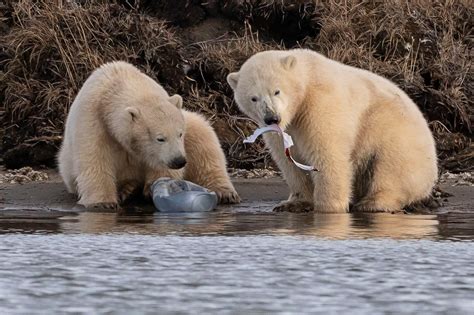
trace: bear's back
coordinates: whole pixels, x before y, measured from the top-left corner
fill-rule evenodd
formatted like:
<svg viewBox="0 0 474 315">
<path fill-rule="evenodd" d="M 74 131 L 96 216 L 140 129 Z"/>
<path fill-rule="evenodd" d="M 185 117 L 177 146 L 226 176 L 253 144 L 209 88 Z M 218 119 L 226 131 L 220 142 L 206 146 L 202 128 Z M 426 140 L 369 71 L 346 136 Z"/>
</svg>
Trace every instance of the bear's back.
<svg viewBox="0 0 474 315">
<path fill-rule="evenodd" d="M 163 95 L 164 96 L 168 95 L 164 89 L 156 82 L 133 65 L 123 61 L 115 61 L 104 64 L 96 71 L 98 76 L 102 77 L 105 82 L 114 85 L 120 84 L 123 89 L 135 90 L 138 93 L 143 93 L 150 90 Z M 92 77 L 96 73 L 93 73 Z"/>
</svg>

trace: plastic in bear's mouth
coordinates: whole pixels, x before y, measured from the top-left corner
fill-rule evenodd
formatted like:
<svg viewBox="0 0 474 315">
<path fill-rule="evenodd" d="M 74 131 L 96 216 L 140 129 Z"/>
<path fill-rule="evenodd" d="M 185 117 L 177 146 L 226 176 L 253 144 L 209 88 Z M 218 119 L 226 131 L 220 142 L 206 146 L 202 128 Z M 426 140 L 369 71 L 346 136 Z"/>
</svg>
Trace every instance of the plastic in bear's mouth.
<svg viewBox="0 0 474 315">
<path fill-rule="evenodd" d="M 279 125 L 275 124 L 272 124 L 256 129 L 252 135 L 244 139 L 243 143 L 254 143 L 259 136 L 265 133 L 270 132 L 276 132 L 282 135 L 284 144 L 285 154 L 289 160 L 293 163 L 299 168 L 308 171 L 319 171 L 314 166 L 306 165 L 300 163 L 294 160 L 291 154 L 290 147 L 293 146 L 293 141 L 290 135 L 283 131 Z"/>
</svg>

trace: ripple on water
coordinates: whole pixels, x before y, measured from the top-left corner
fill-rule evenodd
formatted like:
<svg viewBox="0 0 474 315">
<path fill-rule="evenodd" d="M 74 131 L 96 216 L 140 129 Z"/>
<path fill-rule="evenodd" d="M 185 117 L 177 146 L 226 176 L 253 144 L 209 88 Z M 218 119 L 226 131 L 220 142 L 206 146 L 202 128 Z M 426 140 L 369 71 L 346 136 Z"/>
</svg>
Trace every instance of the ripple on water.
<svg viewBox="0 0 474 315">
<path fill-rule="evenodd" d="M 474 308 L 474 255 L 472 219 L 429 216 L 367 215 L 332 215 L 326 216 L 259 213 L 219 213 L 175 215 L 158 214 L 148 217 L 120 217 L 110 214 L 84 213 L 79 216 L 53 219 L 40 222 L 15 220 L 1 221 L 0 264 L 0 313 L 187 313 L 316 313 L 417 313 L 470 314 Z"/>
</svg>

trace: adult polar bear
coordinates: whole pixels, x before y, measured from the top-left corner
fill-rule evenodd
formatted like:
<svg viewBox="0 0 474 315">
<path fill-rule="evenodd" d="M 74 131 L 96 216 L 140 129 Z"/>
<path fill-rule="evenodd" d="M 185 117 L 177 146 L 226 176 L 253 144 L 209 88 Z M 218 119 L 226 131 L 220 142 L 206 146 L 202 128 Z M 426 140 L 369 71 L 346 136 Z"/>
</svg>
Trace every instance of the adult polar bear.
<svg viewBox="0 0 474 315">
<path fill-rule="evenodd" d="M 214 130 L 202 116 L 182 109 L 182 98 L 178 95 L 169 96 L 160 85 L 133 66 L 124 62 L 113 62 L 104 65 L 92 73 L 84 84 L 71 107 L 66 123 L 64 138 L 58 158 L 60 172 L 69 192 L 79 194 L 79 203 L 87 207 L 96 206 L 110 208 L 117 208 L 119 202 L 123 201 L 137 188 L 144 186 L 144 194 L 149 195 L 149 185 L 158 178 L 164 176 L 187 179 L 216 192 L 221 203 L 232 203 L 241 201 L 227 174 L 225 158 Z"/>
<path fill-rule="evenodd" d="M 292 152 L 297 160 L 306 164 L 314 165 L 320 172 L 304 172 L 294 166 L 285 156 L 281 136 L 274 134 L 264 134 L 265 140 L 270 149 L 272 156 L 283 173 L 291 192 L 289 199 L 276 207 L 276 211 L 296 211 L 310 207 L 319 212 L 347 212 L 351 203 L 353 211 L 393 211 L 428 197 L 437 179 L 437 160 L 434 140 L 424 117 L 412 100 L 399 88 L 388 80 L 368 71 L 345 65 L 327 58 L 311 50 L 297 49 L 286 51 L 267 51 L 255 54 L 244 63 L 239 71 L 228 74 L 227 81 L 234 91 L 235 100 L 242 111 L 261 125 L 277 123 L 292 136 L 295 143 Z"/>
</svg>

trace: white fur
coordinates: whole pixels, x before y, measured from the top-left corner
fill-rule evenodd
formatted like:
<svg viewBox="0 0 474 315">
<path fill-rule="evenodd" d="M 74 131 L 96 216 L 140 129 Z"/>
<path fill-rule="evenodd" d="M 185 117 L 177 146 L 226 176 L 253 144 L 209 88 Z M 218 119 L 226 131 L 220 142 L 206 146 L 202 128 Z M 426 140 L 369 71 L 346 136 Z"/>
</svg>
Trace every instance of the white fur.
<svg viewBox="0 0 474 315">
<path fill-rule="evenodd" d="M 299 170 L 286 159 L 279 136 L 268 134 L 264 136 L 274 159 L 283 172 L 291 191 L 290 199 L 280 207 L 294 206 L 310 202 L 317 212 L 343 212 L 348 210 L 351 203 L 356 211 L 393 211 L 425 198 L 429 195 L 437 179 L 437 161 L 434 140 L 422 113 L 408 96 L 392 82 L 373 73 L 336 62 L 310 50 L 297 49 L 287 51 L 268 51 L 256 54 L 245 62 L 239 72 L 229 74 L 227 81 L 234 91 L 236 101 L 241 110 L 262 126 L 265 113 L 274 112 L 281 116 L 281 125 L 293 138 L 295 145 L 292 149 L 296 160 L 317 167 L 321 172 L 310 173 Z"/>
<path fill-rule="evenodd" d="M 79 204 L 87 206 L 99 204 L 114 205 L 123 200 L 137 187 L 145 186 L 144 191 L 147 195 L 149 186 L 157 177 L 168 176 L 181 179 L 186 173 L 190 173 L 186 178 L 217 192 L 223 202 L 238 202 L 239 198 L 233 187 L 227 174 L 225 158 L 216 136 L 210 125 L 198 114 L 182 110 L 182 99 L 178 94 L 170 97 L 160 85 L 133 66 L 124 62 L 112 62 L 104 65 L 95 71 L 85 82 L 72 105 L 67 119 L 62 147 L 58 156 L 59 170 L 69 192 L 79 194 Z M 184 169 L 170 169 L 174 159 L 186 156 L 188 163 Z M 186 171 L 189 169 L 200 168 L 207 171 L 197 174 Z"/>
</svg>

